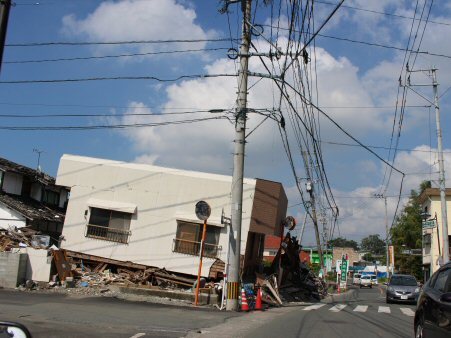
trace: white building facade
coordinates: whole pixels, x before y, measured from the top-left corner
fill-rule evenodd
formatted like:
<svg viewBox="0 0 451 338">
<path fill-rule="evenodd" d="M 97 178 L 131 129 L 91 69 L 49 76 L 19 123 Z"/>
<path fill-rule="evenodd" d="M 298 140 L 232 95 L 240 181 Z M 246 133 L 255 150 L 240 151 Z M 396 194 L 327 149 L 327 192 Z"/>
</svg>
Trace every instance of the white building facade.
<svg viewBox="0 0 451 338">
<path fill-rule="evenodd" d="M 451 189 L 447 188 L 446 191 L 447 218 L 448 224 L 448 234 L 443 234 L 442 229 L 442 218 L 440 192 L 438 188 L 429 188 L 424 191 L 420 197 L 423 212 L 429 214 L 429 219 L 424 222 L 422 231 L 423 235 L 423 252 L 422 250 L 424 276 L 426 281 L 440 266 L 439 263 L 444 239 L 449 240 L 451 237 Z"/>
<path fill-rule="evenodd" d="M 227 262 L 228 236 L 228 227 L 223 220 L 223 216 L 230 217 L 231 205 L 231 177 L 197 172 L 166 168 L 143 164 L 128 163 L 70 155 L 64 155 L 61 159 L 56 180 L 56 184 L 70 188 L 70 198 L 68 203 L 63 232 L 64 239 L 61 246 L 65 249 L 91 255 L 163 268 L 173 271 L 194 275 L 198 268 L 202 222 L 198 220 L 195 214 L 195 204 L 202 199 L 211 206 L 211 215 L 207 223 L 207 234 L 202 275 L 207 276 L 211 267 L 216 260 Z M 285 218 L 287 202 L 285 193 L 280 183 L 254 179 L 245 179 L 243 193 L 243 215 L 241 245 L 241 252 L 244 260 L 248 265 L 257 264 L 258 259 L 263 253 L 264 234 L 279 234 L 281 221 Z"/>
</svg>

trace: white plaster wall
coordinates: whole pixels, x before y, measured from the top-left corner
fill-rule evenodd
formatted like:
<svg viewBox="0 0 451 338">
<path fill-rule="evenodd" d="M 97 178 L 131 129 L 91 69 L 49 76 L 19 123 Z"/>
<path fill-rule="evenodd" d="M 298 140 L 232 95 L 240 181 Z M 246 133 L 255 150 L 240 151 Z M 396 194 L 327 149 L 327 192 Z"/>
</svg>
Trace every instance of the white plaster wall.
<svg viewBox="0 0 451 338">
<path fill-rule="evenodd" d="M 21 215 L 15 211 L 11 209 L 5 205 L 1 203 L 0 204 L 0 228 L 6 229 L 10 226 L 16 227 L 19 228 L 26 226 L 26 219 Z"/>
<path fill-rule="evenodd" d="M 19 174 L 9 172 L 5 172 L 4 177 L 3 187 L 3 191 L 10 194 L 21 195 L 22 186 L 23 180 L 23 176 Z"/>
<path fill-rule="evenodd" d="M 161 267 L 171 270 L 189 274 L 197 274 L 199 257 L 181 254 L 172 252 L 173 240 L 176 234 L 177 218 L 197 220 L 194 210 L 197 201 L 206 200 L 213 210 L 209 219 L 218 224 L 223 210 L 228 218 L 231 210 L 230 200 L 231 177 L 170 169 L 146 165 L 125 163 L 73 156 L 64 155 L 60 162 L 56 184 L 71 187 L 70 197 L 63 230 L 63 234 L 66 240 L 62 243 L 62 248 L 110 258 Z M 133 215 L 130 227 L 131 233 L 129 244 L 123 244 L 88 238 L 85 237 L 85 228 L 88 218 L 83 215 L 88 208 L 88 198 L 91 198 L 136 204 L 137 212 Z M 245 180 L 243 206 L 243 218 L 241 244 L 241 253 L 244 254 L 250 220 L 253 196 L 255 189 L 255 180 Z M 221 259 L 226 262 L 228 240 L 227 229 L 222 227 L 219 243 L 222 247 Z M 207 275 L 214 259 L 205 258 L 202 274 Z"/>
<path fill-rule="evenodd" d="M 28 254 L 27 268 L 26 279 L 35 281 L 50 282 L 51 260 L 51 255 L 49 258 L 48 255 L 47 250 L 41 249 L 36 249 L 29 247 L 21 249 L 20 251 Z"/>
</svg>

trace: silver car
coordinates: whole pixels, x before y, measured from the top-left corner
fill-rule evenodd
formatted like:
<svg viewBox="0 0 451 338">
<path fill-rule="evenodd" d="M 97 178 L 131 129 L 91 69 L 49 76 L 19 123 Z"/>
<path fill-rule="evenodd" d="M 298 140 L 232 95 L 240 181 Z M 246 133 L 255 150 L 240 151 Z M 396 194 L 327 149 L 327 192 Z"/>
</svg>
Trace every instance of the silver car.
<svg viewBox="0 0 451 338">
<path fill-rule="evenodd" d="M 417 302 L 420 290 L 417 281 L 415 277 L 411 275 L 394 274 L 387 285 L 386 300 L 387 303 L 398 302 L 406 302 L 415 303 Z"/>
</svg>

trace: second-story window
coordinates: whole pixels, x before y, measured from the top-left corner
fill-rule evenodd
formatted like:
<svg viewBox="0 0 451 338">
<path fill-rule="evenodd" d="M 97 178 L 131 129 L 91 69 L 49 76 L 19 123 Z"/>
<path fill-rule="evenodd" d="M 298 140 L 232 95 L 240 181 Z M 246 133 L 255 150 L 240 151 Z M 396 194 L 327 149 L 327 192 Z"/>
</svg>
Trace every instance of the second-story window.
<svg viewBox="0 0 451 338">
<path fill-rule="evenodd" d="M 58 205 L 59 203 L 59 193 L 49 190 L 44 190 L 42 202 L 51 205 Z"/>
</svg>

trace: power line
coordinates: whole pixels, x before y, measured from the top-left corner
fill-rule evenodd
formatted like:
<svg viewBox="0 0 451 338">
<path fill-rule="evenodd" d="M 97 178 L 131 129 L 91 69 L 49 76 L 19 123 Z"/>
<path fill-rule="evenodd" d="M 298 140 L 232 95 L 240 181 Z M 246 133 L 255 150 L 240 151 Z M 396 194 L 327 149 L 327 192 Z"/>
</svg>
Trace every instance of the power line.
<svg viewBox="0 0 451 338">
<path fill-rule="evenodd" d="M 370 46 L 396 50 L 405 52 L 407 48 L 404 48 L 392 45 L 388 45 L 380 43 L 364 41 L 347 38 L 335 36 L 328 35 L 319 33 L 317 36 L 320 37 L 337 40 L 342 41 Z M 427 51 L 419 51 L 411 49 L 407 49 L 407 52 L 412 52 L 416 54 L 428 55 L 431 56 L 447 58 L 451 58 L 451 55 L 442 54 L 438 53 L 434 53 Z M 272 25 L 263 24 L 260 26 L 274 28 Z M 286 28 L 280 28 L 280 30 L 289 30 Z"/>
<path fill-rule="evenodd" d="M 108 129 L 124 129 L 131 128 L 152 127 L 172 125 L 187 124 L 207 121 L 223 119 L 228 119 L 224 116 L 220 116 L 218 117 L 204 118 L 187 120 L 171 121 L 162 122 L 154 123 L 144 123 L 122 124 L 101 125 L 81 126 L 0 126 L 0 130 L 17 131 L 60 131 L 64 130 L 69 131 L 91 130 Z"/>
<path fill-rule="evenodd" d="M 0 84 L 25 84 L 48 83 L 54 83 L 77 82 L 104 81 L 107 80 L 153 80 L 159 82 L 176 82 L 185 79 L 200 79 L 205 78 L 228 77 L 236 77 L 236 74 L 199 74 L 195 75 L 183 75 L 175 78 L 169 79 L 164 79 L 153 76 L 128 76 L 106 77 L 75 78 L 67 79 L 51 79 L 47 80 L 43 79 L 33 80 L 20 80 L 0 81 Z"/>
<path fill-rule="evenodd" d="M 209 110 L 198 110 L 188 111 L 170 112 L 155 114 L 157 113 L 138 113 L 106 114 L 0 114 L 0 118 L 43 118 L 66 117 L 115 117 L 138 116 L 147 116 L 160 117 L 170 115 L 180 115 L 202 113 L 223 113 L 229 111 L 229 109 L 213 109 Z"/>
<path fill-rule="evenodd" d="M 404 19 L 420 21 L 424 21 L 426 20 L 418 19 L 413 17 L 397 14 L 372 10 L 354 6 L 346 5 L 342 5 L 343 8 L 346 8 L 358 11 L 362 11 L 377 14 L 394 17 Z M 442 22 L 436 21 L 430 21 L 430 20 L 427 22 L 440 25 L 451 26 L 451 23 Z M 329 2 L 317 0 L 314 2 L 318 3 L 330 5 L 336 5 L 336 3 Z"/>
<path fill-rule="evenodd" d="M 356 144 L 345 143 L 329 141 L 319 141 L 322 143 L 334 145 L 344 146 L 353 147 L 360 147 L 360 145 Z M 398 150 L 403 151 L 418 152 L 422 152 L 429 153 L 432 151 L 430 150 L 411 149 L 403 148 L 398 148 Z M 393 148 L 381 146 L 376 146 L 366 145 L 368 148 L 377 149 L 389 150 Z M 451 151 L 446 152 L 445 150 L 444 153 L 451 153 Z"/>
<path fill-rule="evenodd" d="M 35 42 L 13 43 L 7 44 L 4 46 L 11 47 L 32 47 L 55 46 L 79 46 L 102 45 L 117 45 L 140 44 L 146 44 L 181 43 L 189 43 L 212 42 L 228 42 L 232 40 L 229 38 L 219 38 L 215 39 L 178 39 L 156 40 L 136 40 L 114 41 L 105 42 L 99 41 L 65 41 Z"/>
<path fill-rule="evenodd" d="M 8 61 L 2 62 L 5 64 L 16 64 L 39 63 L 53 62 L 70 61 L 90 60 L 99 59 L 115 58 L 132 57 L 144 56 L 157 55 L 168 54 L 191 53 L 205 51 L 214 51 L 227 50 L 230 48 L 226 48 L 220 47 L 222 48 L 214 48 L 192 49 L 184 50 L 162 51 L 154 52 L 138 53 L 120 54 L 114 55 L 92 56 L 82 57 L 60 58 L 51 59 L 29 60 Z"/>
</svg>

